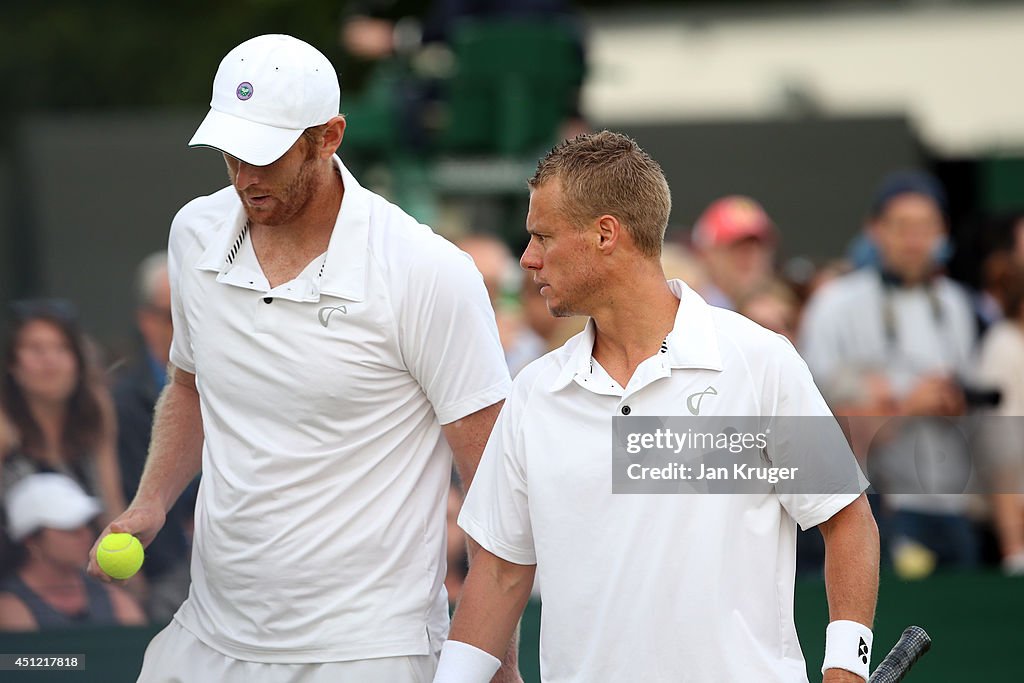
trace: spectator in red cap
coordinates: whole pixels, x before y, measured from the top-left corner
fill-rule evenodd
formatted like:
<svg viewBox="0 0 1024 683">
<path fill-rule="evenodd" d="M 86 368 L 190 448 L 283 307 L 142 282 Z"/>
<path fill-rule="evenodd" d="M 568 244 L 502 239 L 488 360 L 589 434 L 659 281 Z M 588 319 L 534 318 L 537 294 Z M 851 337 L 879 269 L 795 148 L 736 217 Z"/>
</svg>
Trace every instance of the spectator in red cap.
<svg viewBox="0 0 1024 683">
<path fill-rule="evenodd" d="M 765 211 L 755 200 L 742 196 L 729 196 L 714 201 L 704 212 L 695 225 L 692 236 L 693 245 L 703 260 L 709 280 L 700 293 L 710 304 L 733 310 L 736 302 L 749 296 L 758 285 L 771 277 L 776 239 L 775 227 Z"/>
</svg>

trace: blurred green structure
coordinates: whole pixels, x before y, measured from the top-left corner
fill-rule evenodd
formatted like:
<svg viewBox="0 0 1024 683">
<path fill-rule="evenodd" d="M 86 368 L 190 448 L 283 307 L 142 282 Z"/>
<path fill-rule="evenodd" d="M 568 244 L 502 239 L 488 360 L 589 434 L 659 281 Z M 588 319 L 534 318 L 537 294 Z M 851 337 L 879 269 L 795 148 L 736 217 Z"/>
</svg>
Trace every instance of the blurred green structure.
<svg viewBox="0 0 1024 683">
<path fill-rule="evenodd" d="M 1024 158 L 1002 156 L 983 160 L 979 172 L 981 203 L 984 208 L 992 212 L 1013 212 L 1024 213 Z"/>
<path fill-rule="evenodd" d="M 449 119 L 440 141 L 444 151 L 489 154 L 514 157 L 534 153 L 537 149 L 549 146 L 571 108 L 570 102 L 583 77 L 582 63 L 571 32 L 560 23 L 514 22 L 474 23 L 464 24 L 456 31 L 452 47 L 455 60 L 455 72 L 447 87 Z"/>
<path fill-rule="evenodd" d="M 452 72 L 435 83 L 443 113 L 439 130 L 429 131 L 430 125 L 418 120 L 430 137 L 423 149 L 431 155 L 462 154 L 505 157 L 531 154 L 552 144 L 584 76 L 582 60 L 571 28 L 558 22 L 496 21 L 463 21 L 454 32 L 451 46 Z M 408 104 L 402 101 L 403 87 L 422 77 L 405 56 L 380 65 L 361 94 L 344 99 L 345 114 L 360 125 L 346 138 L 346 145 L 362 153 L 385 158 L 404 153 L 399 142 L 410 137 L 410 132 L 400 128 L 412 118 L 399 115 Z"/>
<path fill-rule="evenodd" d="M 345 98 L 342 106 L 351 125 L 345 141 L 345 150 L 367 165 L 387 169 L 391 199 L 424 222 L 435 220 L 437 199 L 445 196 L 525 194 L 525 180 L 539 156 L 555 142 L 560 128 L 571 112 L 583 77 L 583 61 L 572 29 L 558 22 L 500 21 L 465 21 L 454 30 L 449 52 L 453 61 L 450 73 L 438 78 L 422 76 L 415 67 L 415 57 L 401 56 L 379 65 L 361 94 Z"/>
</svg>

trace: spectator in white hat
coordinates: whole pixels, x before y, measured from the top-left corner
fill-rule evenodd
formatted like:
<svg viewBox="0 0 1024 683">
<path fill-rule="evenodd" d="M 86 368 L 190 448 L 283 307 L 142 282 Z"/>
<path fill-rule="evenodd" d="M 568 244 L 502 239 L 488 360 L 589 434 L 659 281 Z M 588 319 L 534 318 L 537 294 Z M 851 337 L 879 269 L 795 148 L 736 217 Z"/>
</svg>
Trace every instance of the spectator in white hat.
<svg viewBox="0 0 1024 683">
<path fill-rule="evenodd" d="M 55 473 L 40 473 L 28 476 L 12 486 L 4 500 L 9 534 L 21 555 L 17 570 L 0 583 L 0 631 L 30 631 L 80 627 L 90 625 L 142 625 L 145 619 L 140 607 L 128 593 L 118 586 L 105 585 L 83 572 L 93 535 L 90 523 L 102 512 L 99 502 L 86 494 L 70 477 Z"/>
</svg>

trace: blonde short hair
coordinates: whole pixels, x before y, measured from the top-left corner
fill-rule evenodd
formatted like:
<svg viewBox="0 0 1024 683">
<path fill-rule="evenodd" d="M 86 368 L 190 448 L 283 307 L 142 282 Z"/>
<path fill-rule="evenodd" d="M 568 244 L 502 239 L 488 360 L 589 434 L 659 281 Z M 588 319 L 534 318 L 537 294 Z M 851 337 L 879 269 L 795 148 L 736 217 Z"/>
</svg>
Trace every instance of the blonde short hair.
<svg viewBox="0 0 1024 683">
<path fill-rule="evenodd" d="M 581 227 L 588 222 L 607 214 L 619 219 L 641 252 L 650 257 L 660 256 L 671 207 L 671 196 L 668 184 L 661 167 L 630 137 L 610 131 L 601 131 L 562 142 L 541 159 L 534 176 L 527 181 L 532 191 L 555 178 L 561 183 L 564 200 L 561 210 L 566 217 Z"/>
</svg>

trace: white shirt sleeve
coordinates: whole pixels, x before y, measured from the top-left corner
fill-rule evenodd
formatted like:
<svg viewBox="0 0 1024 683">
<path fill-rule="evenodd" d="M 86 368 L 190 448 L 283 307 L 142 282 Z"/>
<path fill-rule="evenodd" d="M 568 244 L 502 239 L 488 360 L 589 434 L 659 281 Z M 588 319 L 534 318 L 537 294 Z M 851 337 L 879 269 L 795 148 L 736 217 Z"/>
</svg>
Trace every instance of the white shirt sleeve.
<svg viewBox="0 0 1024 683">
<path fill-rule="evenodd" d="M 526 461 L 520 429 L 524 394 L 513 389 L 513 393 L 503 406 L 486 447 L 457 522 L 474 540 L 491 553 L 507 561 L 522 565 L 537 564 L 529 510 L 529 498 L 526 471 Z"/>
<path fill-rule="evenodd" d="M 441 424 L 448 424 L 504 399 L 510 387 L 510 379 L 497 331 L 494 312 L 488 299 L 482 278 L 469 257 L 441 238 L 432 235 L 424 244 L 425 255 L 415 260 L 406 276 L 406 295 L 398 312 L 399 340 L 406 365 L 425 392 Z"/>
<path fill-rule="evenodd" d="M 767 414 L 775 416 L 768 455 L 775 467 L 800 467 L 792 482 L 780 482 L 776 489 L 780 502 L 794 520 L 805 530 L 822 523 L 858 498 L 868 484 L 838 424 L 816 386 L 806 364 L 787 340 L 780 336 L 766 373 L 765 392 Z"/>
<path fill-rule="evenodd" d="M 193 350 L 187 317 L 184 309 L 181 289 L 182 271 L 185 266 L 186 257 L 194 242 L 193 234 L 184 224 L 184 209 L 177 214 L 172 222 L 168 246 L 168 270 L 171 298 L 171 310 L 173 326 L 173 334 L 169 358 L 170 362 L 175 366 L 190 373 L 195 373 Z"/>
</svg>

